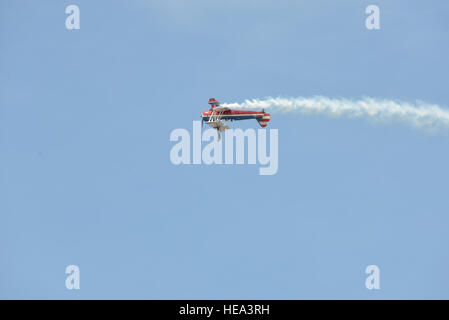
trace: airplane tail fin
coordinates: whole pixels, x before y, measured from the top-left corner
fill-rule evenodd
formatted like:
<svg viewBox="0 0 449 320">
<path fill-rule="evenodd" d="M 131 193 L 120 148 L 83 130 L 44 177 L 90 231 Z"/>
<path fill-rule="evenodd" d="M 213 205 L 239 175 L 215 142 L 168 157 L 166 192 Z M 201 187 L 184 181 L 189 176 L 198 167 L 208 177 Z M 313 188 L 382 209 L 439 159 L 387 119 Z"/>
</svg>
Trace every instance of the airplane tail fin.
<svg viewBox="0 0 449 320">
<path fill-rule="evenodd" d="M 258 119 L 257 120 L 261 127 L 264 128 L 268 125 L 268 121 L 269 122 L 271 118 L 270 114 L 266 113 L 264 113 L 264 116 L 262 118 Z"/>
</svg>

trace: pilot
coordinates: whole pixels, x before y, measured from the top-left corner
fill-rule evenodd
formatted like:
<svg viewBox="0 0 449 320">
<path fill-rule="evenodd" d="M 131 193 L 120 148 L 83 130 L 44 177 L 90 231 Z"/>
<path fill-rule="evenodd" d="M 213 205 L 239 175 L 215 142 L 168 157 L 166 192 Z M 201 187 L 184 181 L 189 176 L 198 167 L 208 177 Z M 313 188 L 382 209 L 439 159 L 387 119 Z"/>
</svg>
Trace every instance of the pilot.
<svg viewBox="0 0 449 320">
<path fill-rule="evenodd" d="M 211 108 L 214 108 L 216 107 L 221 103 L 219 102 L 215 99 L 214 98 L 210 98 L 208 103 L 211 105 Z"/>
</svg>

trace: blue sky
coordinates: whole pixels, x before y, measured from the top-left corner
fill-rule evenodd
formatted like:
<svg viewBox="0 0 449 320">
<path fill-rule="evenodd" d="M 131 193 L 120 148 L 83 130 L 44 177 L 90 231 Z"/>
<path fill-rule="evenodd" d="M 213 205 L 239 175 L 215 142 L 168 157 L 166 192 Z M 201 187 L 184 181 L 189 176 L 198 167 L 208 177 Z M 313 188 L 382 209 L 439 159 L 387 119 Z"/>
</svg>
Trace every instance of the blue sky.
<svg viewBox="0 0 449 320">
<path fill-rule="evenodd" d="M 447 1 L 224 1 L 22 1 L 7 0 L 0 3 L 0 298 L 123 299 L 355 299 L 449 298 L 449 200 L 447 196 L 449 133 L 428 134 L 403 124 L 380 124 L 358 119 L 335 119 L 322 116 L 274 115 L 268 127 L 279 129 L 279 170 L 275 176 L 258 176 L 258 165 L 171 165 L 169 133 L 176 128 L 190 129 L 212 96 L 226 103 L 271 96 L 293 97 L 319 95 L 357 99 L 364 96 L 411 101 L 422 100 L 448 108 L 449 43 L 447 39 L 449 6 Z M 365 7 L 371 4 L 379 5 L 381 30 L 371 32 L 365 28 Z M 81 10 L 81 30 L 65 29 L 65 7 L 76 3 Z M 65 268 L 72 263 L 81 268 L 80 290 L 65 289 Z M 365 267 L 372 264 L 380 266 L 380 291 L 365 289 Z M 255 129 L 258 124 L 246 121 L 238 127 Z"/>
</svg>

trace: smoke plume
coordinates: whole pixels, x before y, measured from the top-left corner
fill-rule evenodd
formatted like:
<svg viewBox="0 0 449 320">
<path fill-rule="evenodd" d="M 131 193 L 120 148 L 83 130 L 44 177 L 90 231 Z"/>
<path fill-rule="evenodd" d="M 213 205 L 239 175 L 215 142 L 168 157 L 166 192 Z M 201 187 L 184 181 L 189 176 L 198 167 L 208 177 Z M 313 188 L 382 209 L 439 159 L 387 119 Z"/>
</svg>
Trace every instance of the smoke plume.
<svg viewBox="0 0 449 320">
<path fill-rule="evenodd" d="M 256 109 L 264 109 L 268 112 L 286 114 L 294 113 L 309 114 L 320 114 L 337 117 L 366 118 L 383 121 L 399 121 L 407 123 L 420 128 L 433 129 L 442 128 L 449 129 L 449 109 L 444 109 L 437 105 L 424 102 L 419 102 L 413 103 L 391 100 L 369 98 L 365 98 L 358 100 L 339 98 L 330 98 L 322 96 L 316 96 L 308 98 L 304 97 L 294 98 L 274 98 L 245 100 L 243 103 L 226 103 L 221 106 L 233 108 Z"/>
</svg>

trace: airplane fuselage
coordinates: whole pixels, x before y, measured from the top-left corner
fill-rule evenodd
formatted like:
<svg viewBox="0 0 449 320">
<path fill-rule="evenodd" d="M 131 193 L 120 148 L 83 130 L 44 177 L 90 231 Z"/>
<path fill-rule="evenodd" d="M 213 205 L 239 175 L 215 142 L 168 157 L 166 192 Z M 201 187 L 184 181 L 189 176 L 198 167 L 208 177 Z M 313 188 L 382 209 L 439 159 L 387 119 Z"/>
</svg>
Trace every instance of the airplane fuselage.
<svg viewBox="0 0 449 320">
<path fill-rule="evenodd" d="M 204 121 L 208 122 L 211 116 L 218 115 L 220 120 L 228 121 L 232 121 L 245 120 L 253 119 L 257 120 L 262 127 L 265 127 L 268 123 L 270 119 L 270 114 L 263 112 L 259 111 L 237 110 L 230 110 L 222 111 L 216 112 L 218 111 L 207 110 L 202 113 L 203 122 Z"/>
</svg>

